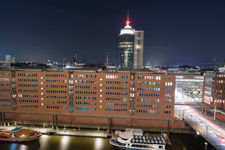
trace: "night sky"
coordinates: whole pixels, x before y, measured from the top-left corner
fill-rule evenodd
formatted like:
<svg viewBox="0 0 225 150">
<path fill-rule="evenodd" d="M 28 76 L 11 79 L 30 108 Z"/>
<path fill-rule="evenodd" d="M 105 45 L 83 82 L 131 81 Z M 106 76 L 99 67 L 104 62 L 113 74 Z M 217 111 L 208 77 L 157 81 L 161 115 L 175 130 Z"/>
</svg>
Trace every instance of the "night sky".
<svg viewBox="0 0 225 150">
<path fill-rule="evenodd" d="M 5 60 L 4 55 L 9 54 L 15 56 L 17 61 L 47 62 L 48 59 L 56 61 L 60 61 L 64 58 L 72 58 L 74 48 L 77 52 L 78 60 L 82 59 L 87 63 L 104 63 L 107 52 L 109 53 L 109 60 L 111 64 L 116 62 L 116 43 L 120 30 L 125 24 L 127 9 L 129 9 L 132 28 L 144 30 L 144 65 L 148 62 L 155 64 L 180 64 L 199 65 L 199 63 L 212 62 L 214 55 L 217 61 L 223 61 L 225 57 L 225 0 L 148 0 L 144 1 L 138 0 L 133 1 L 129 0 L 111 1 L 107 0 L 101 1 L 94 0 L 90 1 L 86 0 L 63 0 L 59 1 L 53 0 L 45 0 L 41 1 L 37 0 L 0 0 L 0 60 Z"/>
</svg>

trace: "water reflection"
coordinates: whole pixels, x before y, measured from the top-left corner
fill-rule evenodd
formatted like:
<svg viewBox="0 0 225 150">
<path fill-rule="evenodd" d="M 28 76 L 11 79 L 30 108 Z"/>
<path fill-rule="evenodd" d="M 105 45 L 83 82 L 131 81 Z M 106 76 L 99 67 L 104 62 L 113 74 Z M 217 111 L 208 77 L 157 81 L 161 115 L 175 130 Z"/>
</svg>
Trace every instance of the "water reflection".
<svg viewBox="0 0 225 150">
<path fill-rule="evenodd" d="M 101 138 L 96 138 L 95 141 L 95 150 L 100 150 L 102 148 L 103 144 L 103 139 Z"/>
<path fill-rule="evenodd" d="M 51 136 L 46 135 L 42 135 L 39 140 L 40 144 L 41 142 L 40 147 L 41 145 L 40 149 L 47 149 L 49 144 L 48 145 L 50 138 L 51 140 Z"/>
<path fill-rule="evenodd" d="M 39 140 L 34 141 L 21 144 L 22 143 L 0 143 L 0 150 L 121 150 L 117 148 L 116 148 L 109 144 L 109 139 L 99 138 L 87 138 L 83 137 L 63 136 L 56 136 L 42 135 Z M 167 145 L 165 150 L 197 150 L 204 149 L 204 144 L 205 140 L 201 137 L 195 138 L 194 135 L 171 134 L 170 134 L 170 139 L 172 143 L 172 145 L 171 146 Z M 212 146 L 208 145 L 208 150 L 213 150 Z"/>
<path fill-rule="evenodd" d="M 12 143 L 10 146 L 10 150 L 16 150 L 18 146 L 18 144 L 16 143 Z"/>
<path fill-rule="evenodd" d="M 67 150 L 70 144 L 71 138 L 70 136 L 62 136 L 60 142 L 60 149 L 63 150 Z"/>
<path fill-rule="evenodd" d="M 28 146 L 24 145 L 20 145 L 19 148 L 19 150 L 28 150 Z"/>
</svg>

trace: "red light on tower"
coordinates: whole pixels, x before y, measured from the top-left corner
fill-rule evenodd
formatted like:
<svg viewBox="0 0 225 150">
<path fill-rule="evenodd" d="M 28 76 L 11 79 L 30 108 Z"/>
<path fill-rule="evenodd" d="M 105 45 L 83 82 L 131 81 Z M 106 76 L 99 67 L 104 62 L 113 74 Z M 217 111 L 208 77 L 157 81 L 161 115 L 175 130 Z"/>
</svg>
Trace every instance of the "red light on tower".
<svg viewBox="0 0 225 150">
<path fill-rule="evenodd" d="M 128 20 L 130 19 L 126 20 L 126 25 L 130 25 L 130 20 Z"/>
</svg>

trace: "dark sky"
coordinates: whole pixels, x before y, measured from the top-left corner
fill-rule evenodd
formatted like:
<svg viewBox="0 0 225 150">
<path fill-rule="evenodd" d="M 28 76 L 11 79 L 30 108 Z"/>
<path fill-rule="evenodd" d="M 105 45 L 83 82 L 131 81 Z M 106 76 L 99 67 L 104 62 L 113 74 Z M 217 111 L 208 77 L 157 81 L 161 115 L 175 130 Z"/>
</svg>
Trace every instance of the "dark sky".
<svg viewBox="0 0 225 150">
<path fill-rule="evenodd" d="M 137 30 L 141 29 L 145 31 L 144 50 L 144 64 L 149 61 L 155 64 L 186 64 L 195 65 L 204 62 L 212 62 L 214 55 L 218 61 L 222 61 L 225 57 L 225 0 L 219 0 L 134 0 L 122 0 L 118 1 L 114 0 L 106 0 L 102 1 L 92 0 L 63 0 L 59 1 L 53 0 L 45 0 L 41 1 L 37 0 L 0 0 L 0 60 L 4 60 L 4 55 L 9 54 L 15 56 L 17 61 L 30 61 L 47 62 L 48 59 L 59 61 L 66 57 L 71 59 L 75 48 L 77 52 L 78 59 L 83 59 L 88 63 L 104 63 L 107 52 L 108 50 L 110 63 L 115 63 L 116 47 L 116 39 L 120 31 L 120 29 L 124 27 L 125 23 L 127 9 L 131 10 L 130 11 L 131 26 Z"/>
</svg>

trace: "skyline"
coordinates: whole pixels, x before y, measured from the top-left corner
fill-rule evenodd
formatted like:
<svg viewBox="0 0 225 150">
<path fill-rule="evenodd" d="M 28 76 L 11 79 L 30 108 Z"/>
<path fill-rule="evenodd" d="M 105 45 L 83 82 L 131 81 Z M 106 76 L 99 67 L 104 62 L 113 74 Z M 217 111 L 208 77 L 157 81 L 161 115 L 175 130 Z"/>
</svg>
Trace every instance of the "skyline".
<svg viewBox="0 0 225 150">
<path fill-rule="evenodd" d="M 224 56 L 225 46 L 224 42 L 225 38 L 225 22 L 224 18 L 225 12 L 224 8 L 225 2 L 221 1 L 162 1 L 152 1 L 148 2 L 142 1 L 138 3 L 129 3 L 116 1 L 111 2 L 97 1 L 93 2 L 89 1 L 88 5 L 84 2 L 65 1 L 67 3 L 61 3 L 56 1 L 38 2 L 37 1 L 31 2 L 25 0 L 18 2 L 14 1 L 0 2 L 0 15 L 1 19 L 0 30 L 0 60 L 4 60 L 4 56 L 8 54 L 15 56 L 17 61 L 30 61 L 47 62 L 48 59 L 52 60 L 59 61 L 66 57 L 72 58 L 73 50 L 77 51 L 78 60 L 84 59 L 86 63 L 104 63 L 107 52 L 109 53 L 109 62 L 115 64 L 116 62 L 116 39 L 119 34 L 120 29 L 124 27 L 126 18 L 127 8 L 130 12 L 130 18 L 132 27 L 137 30 L 145 30 L 144 53 L 144 65 L 149 61 L 154 64 L 181 64 L 198 65 L 202 63 L 212 62 L 214 55 L 218 61 L 224 61 Z"/>
</svg>

